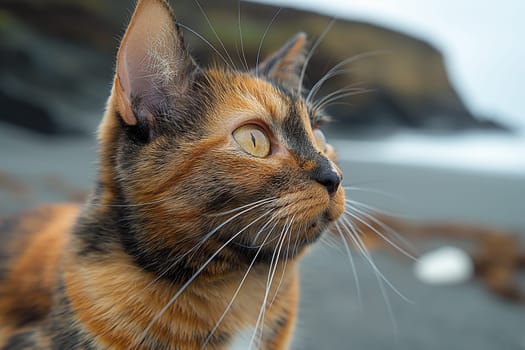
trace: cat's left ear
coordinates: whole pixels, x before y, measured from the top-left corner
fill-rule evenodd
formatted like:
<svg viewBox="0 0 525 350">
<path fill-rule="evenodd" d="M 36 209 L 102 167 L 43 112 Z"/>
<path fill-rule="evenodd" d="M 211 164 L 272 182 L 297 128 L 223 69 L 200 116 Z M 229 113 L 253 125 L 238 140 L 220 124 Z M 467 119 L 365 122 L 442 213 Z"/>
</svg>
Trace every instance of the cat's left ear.
<svg viewBox="0 0 525 350">
<path fill-rule="evenodd" d="M 152 122 L 152 109 L 165 106 L 187 95 L 191 80 L 191 73 L 196 67 L 194 62 L 184 44 L 182 34 L 176 23 L 174 14 L 165 0 L 139 0 L 130 22 L 123 38 L 118 52 L 114 87 L 117 109 L 124 122 L 129 125 L 135 125 L 141 121 Z"/>
<path fill-rule="evenodd" d="M 269 79 L 275 81 L 293 91 L 297 91 L 301 84 L 300 79 L 301 71 L 306 59 L 307 47 L 307 35 L 301 31 L 293 37 L 280 49 L 267 58 L 256 68 L 256 72 L 261 75 L 265 76 Z"/>
</svg>

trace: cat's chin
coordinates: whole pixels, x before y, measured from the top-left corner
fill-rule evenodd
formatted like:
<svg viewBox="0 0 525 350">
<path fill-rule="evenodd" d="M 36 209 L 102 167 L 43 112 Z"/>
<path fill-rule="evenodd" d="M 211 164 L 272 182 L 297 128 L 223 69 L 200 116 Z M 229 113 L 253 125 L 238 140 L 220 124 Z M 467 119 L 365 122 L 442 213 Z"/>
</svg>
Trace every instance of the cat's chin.
<svg viewBox="0 0 525 350">
<path fill-rule="evenodd" d="M 341 210 L 340 206 L 331 207 L 317 218 L 313 220 L 306 227 L 308 228 L 303 232 L 299 234 L 302 236 L 297 239 L 297 243 L 298 247 L 303 248 L 315 242 L 326 232 L 330 225 L 334 222 L 343 214 L 344 210 L 344 205 Z"/>
<path fill-rule="evenodd" d="M 345 194 L 343 188 L 340 188 L 331 200 L 328 208 L 325 213 L 326 219 L 330 222 L 336 221 L 343 214 L 345 210 Z"/>
<path fill-rule="evenodd" d="M 331 198 L 328 207 L 321 213 L 305 225 L 306 229 L 301 233 L 297 243 L 299 247 L 305 247 L 317 241 L 333 222 L 339 219 L 344 212 L 345 208 L 345 198 L 344 191 L 341 187 L 336 194 Z"/>
</svg>

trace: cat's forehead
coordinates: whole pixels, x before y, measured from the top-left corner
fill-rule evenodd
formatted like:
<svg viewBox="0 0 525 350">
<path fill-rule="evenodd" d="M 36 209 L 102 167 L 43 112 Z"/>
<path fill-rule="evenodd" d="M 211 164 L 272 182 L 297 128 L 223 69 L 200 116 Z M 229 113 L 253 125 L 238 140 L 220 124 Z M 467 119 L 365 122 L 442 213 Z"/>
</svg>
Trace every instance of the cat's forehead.
<svg viewBox="0 0 525 350">
<path fill-rule="evenodd" d="M 310 124 L 310 120 L 307 107 L 303 99 L 282 87 L 265 79 L 249 73 L 232 73 L 216 70 L 210 70 L 207 75 L 212 89 L 212 94 L 216 102 L 215 107 L 216 115 L 225 117 L 230 116 L 242 116 L 247 118 L 251 117 L 261 119 L 272 125 L 283 125 L 292 117 L 305 124 Z"/>
</svg>

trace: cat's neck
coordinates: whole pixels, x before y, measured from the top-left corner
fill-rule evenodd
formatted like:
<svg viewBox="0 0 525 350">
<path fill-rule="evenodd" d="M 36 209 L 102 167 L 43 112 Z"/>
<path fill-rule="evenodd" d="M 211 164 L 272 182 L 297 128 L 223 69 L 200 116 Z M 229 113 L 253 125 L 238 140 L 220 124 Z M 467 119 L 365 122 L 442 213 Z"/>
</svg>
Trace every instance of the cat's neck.
<svg viewBox="0 0 525 350">
<path fill-rule="evenodd" d="M 279 293 L 288 293 L 289 287 L 296 280 L 296 264 L 293 259 L 282 261 L 278 259 L 272 265 L 264 261 L 250 264 L 252 257 L 239 259 L 239 247 L 232 248 L 220 243 L 207 245 L 174 261 L 167 252 L 164 260 L 156 261 L 150 257 L 143 261 L 131 252 L 133 240 L 126 241 L 125 236 L 132 236 L 138 225 L 132 220 L 133 212 L 116 192 L 112 193 L 111 200 L 102 205 L 104 190 L 99 188 L 85 207 L 77 223 L 63 266 L 64 292 L 74 315 L 84 336 L 102 347 L 129 349 L 134 347 L 147 349 L 170 348 L 170 344 L 187 344 L 187 349 L 200 349 L 200 344 L 207 341 L 211 348 L 223 349 L 237 333 L 255 327 L 263 304 L 280 303 Z M 209 335 L 228 308 L 227 315 L 214 333 Z M 278 322 L 269 318 L 265 322 Z M 200 325 L 196 330 L 195 323 Z"/>
<path fill-rule="evenodd" d="M 87 337 L 103 347 L 126 348 L 169 348 L 169 344 L 188 344 L 187 349 L 198 349 L 200 344 L 207 341 L 219 348 L 235 334 L 232 329 L 242 330 L 243 327 L 253 327 L 257 322 L 262 305 L 281 301 L 275 296 L 286 292 L 296 277 L 296 264 L 292 261 L 278 262 L 272 271 L 267 265 L 252 266 L 250 270 L 217 274 L 210 280 L 210 275 L 197 277 L 189 283 L 174 283 L 141 269 L 125 251 L 114 249 L 104 256 L 72 254 L 65 257 L 63 276 L 65 292 L 69 300 L 69 304 Z M 227 316 L 211 337 L 209 333 L 228 308 Z M 78 238 L 73 237 L 72 245 L 79 245 Z"/>
</svg>

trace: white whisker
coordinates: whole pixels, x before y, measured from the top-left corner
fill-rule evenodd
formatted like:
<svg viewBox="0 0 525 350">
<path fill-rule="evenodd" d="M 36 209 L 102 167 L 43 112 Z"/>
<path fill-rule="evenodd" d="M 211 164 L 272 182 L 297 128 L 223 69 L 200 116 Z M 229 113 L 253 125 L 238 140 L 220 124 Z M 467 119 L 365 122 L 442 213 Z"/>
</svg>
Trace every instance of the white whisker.
<svg viewBox="0 0 525 350">
<path fill-rule="evenodd" d="M 273 16 L 269 23 L 268 24 L 259 42 L 256 58 L 255 73 L 258 78 L 259 76 L 259 65 L 261 49 L 267 34 L 268 33 L 270 28 L 273 24 L 278 16 L 282 10 L 282 8 L 279 8 Z"/>
<path fill-rule="evenodd" d="M 357 206 L 375 213 L 381 214 L 392 218 L 399 218 L 410 219 L 409 217 L 396 213 L 381 209 L 378 208 L 355 200 L 345 199 L 345 202 L 353 206 Z"/>
<path fill-rule="evenodd" d="M 392 235 L 403 244 L 413 251 L 417 250 L 415 246 L 408 240 L 395 230 L 383 222 L 364 210 L 357 209 L 355 205 L 360 205 L 366 208 L 366 205 L 358 202 L 352 201 L 348 201 L 348 203 L 353 203 L 354 205 L 347 205 L 346 208 L 354 211 L 358 214 L 362 215 L 365 219 L 369 219 L 374 223 L 378 225 L 384 230 Z M 417 257 L 411 257 L 415 260 L 417 260 Z"/>
<path fill-rule="evenodd" d="M 354 88 L 349 88 L 347 89 L 343 89 L 333 92 L 331 97 L 330 94 L 326 96 L 314 105 L 312 109 L 315 111 L 319 111 L 325 109 L 327 105 L 333 104 L 337 101 L 343 98 L 357 95 L 374 91 L 370 89 Z"/>
<path fill-rule="evenodd" d="M 301 94 L 305 75 L 307 67 L 315 51 L 320 44 L 324 38 L 328 33 L 329 32 L 336 21 L 336 20 L 335 16 L 329 23 L 325 29 L 313 45 L 304 61 L 301 71 L 297 90 L 300 96 Z"/>
<path fill-rule="evenodd" d="M 367 222 L 358 215 L 349 211 L 345 211 L 346 214 L 355 219 L 367 227 L 375 233 L 385 241 L 404 255 L 411 259 L 417 262 L 417 258 L 415 257 L 397 244 L 390 239 L 389 238 Z M 355 210 L 359 212 L 359 210 L 355 208 L 350 209 Z"/>
<path fill-rule="evenodd" d="M 202 35 L 196 31 L 189 27 L 177 21 L 177 25 L 187 30 L 196 36 L 200 39 L 212 49 L 223 61 L 226 65 L 228 67 L 233 70 L 234 68 L 218 50 L 219 49 L 216 49 L 214 45 Z"/>
<path fill-rule="evenodd" d="M 165 271 L 157 276 L 153 281 L 148 284 L 148 287 L 152 285 L 168 272 L 170 269 L 181 261 L 192 252 L 196 252 L 199 248 L 203 246 L 206 241 L 210 238 L 218 231 L 226 225 L 240 216 L 263 205 L 271 203 L 276 201 L 272 198 L 260 200 L 243 206 L 241 207 L 244 209 L 226 220 L 206 234 L 201 240 L 201 241 L 176 259 Z"/>
<path fill-rule="evenodd" d="M 255 328 L 249 343 L 248 349 L 251 349 L 252 345 L 253 344 L 258 333 L 260 334 L 260 340 L 262 337 L 264 326 L 264 316 L 265 312 L 272 281 L 276 270 L 279 258 L 280 253 L 285 237 L 284 233 L 288 229 L 289 223 L 287 222 L 284 226 L 279 235 L 280 239 L 274 252 L 270 263 L 267 280 L 265 292 L 259 313 L 256 322 Z M 261 328 L 259 331 L 259 326 Z"/>
<path fill-rule="evenodd" d="M 237 212 L 243 209 L 259 203 L 270 201 L 277 199 L 277 197 L 268 197 L 270 198 L 266 198 L 247 204 L 243 205 L 234 209 L 229 210 L 224 212 L 211 214 L 206 214 L 206 216 L 211 217 L 225 216 L 226 215 Z"/>
<path fill-rule="evenodd" d="M 242 28 L 241 19 L 241 1 L 239 0 L 237 2 L 238 22 L 238 26 L 240 43 L 242 56 L 242 60 L 245 70 L 247 71 L 249 70 L 249 66 L 247 62 L 246 56 L 244 48 L 244 44 Z"/>
<path fill-rule="evenodd" d="M 342 251 L 340 244 L 341 243 L 329 235 L 327 236 L 324 235 L 319 238 L 319 242 L 332 249 L 336 249 L 337 250 Z"/>
<path fill-rule="evenodd" d="M 290 224 L 290 225 L 284 235 L 289 237 L 288 238 L 287 249 L 285 259 L 284 257 L 284 262 L 282 270 L 280 279 L 273 297 L 269 305 L 271 307 L 273 304 L 277 296 L 284 278 L 285 273 L 288 260 L 288 256 L 290 247 L 291 235 L 291 227 L 293 224 L 293 217 Z M 298 237 L 298 235 L 295 236 Z"/>
<path fill-rule="evenodd" d="M 278 218 L 277 216 L 273 215 L 272 216 L 268 222 L 264 225 L 262 229 L 258 231 L 253 239 L 253 245 L 256 246 L 257 246 L 257 241 L 259 237 L 259 236 L 268 225 L 274 220 Z M 273 226 L 270 231 L 273 231 L 277 225 L 278 224 L 278 220 L 276 220 Z M 265 242 L 263 242 L 262 244 L 261 242 L 261 247 L 264 246 Z"/>
<path fill-rule="evenodd" d="M 274 225 L 268 232 L 265 237 L 261 245 L 258 249 L 255 255 L 247 269 L 231 299 L 224 311 L 209 334 L 201 348 L 204 349 L 207 344 L 210 340 L 224 318 L 232 306 L 234 301 L 239 293 L 248 275 L 256 261 L 258 256 L 263 248 L 264 244 L 271 234 L 276 225 Z M 266 228 L 271 220 L 263 226 L 259 231 L 258 234 Z"/>
<path fill-rule="evenodd" d="M 373 260 L 364 243 L 361 239 L 359 235 L 355 230 L 354 226 L 343 216 L 341 224 L 350 231 L 346 231 L 347 235 L 350 237 L 354 244 L 365 258 L 375 273 L 377 273 L 386 284 L 402 299 L 408 303 L 412 304 L 413 302 L 402 294 L 384 275 L 379 269 Z"/>
<path fill-rule="evenodd" d="M 155 322 L 157 322 L 160 318 L 167 310 L 188 287 L 213 260 L 218 254 L 236 238 L 243 232 L 252 225 L 259 220 L 271 212 L 266 212 L 251 222 L 231 237 L 209 257 L 204 263 L 183 285 L 170 299 L 162 309 L 155 315 L 141 335 L 141 339 L 143 340 Z"/>
<path fill-rule="evenodd" d="M 368 188 L 352 186 L 343 186 L 344 190 L 347 191 L 354 191 L 371 193 L 375 194 L 379 194 L 383 196 L 397 200 L 402 200 L 400 197 L 392 193 L 387 192 L 373 188 Z"/>
<path fill-rule="evenodd" d="M 235 64 L 232 58 L 228 52 L 223 42 L 216 31 L 211 22 L 204 9 L 198 0 L 194 0 L 206 21 L 212 31 L 219 42 L 221 46 L 229 60 L 231 64 L 231 67 L 234 68 Z"/>
<path fill-rule="evenodd" d="M 351 223 L 347 222 L 351 231 L 348 232 L 348 236 L 353 240 L 355 245 L 356 245 L 370 265 L 373 268 L 378 285 L 387 309 L 388 314 L 393 326 L 394 333 L 397 337 L 397 322 L 394 316 L 390 300 L 384 286 L 384 283 L 387 283 L 392 290 L 407 302 L 412 303 L 407 299 L 400 293 L 392 285 L 379 270 L 373 261 L 364 244 L 357 233 L 354 230 Z"/>
<path fill-rule="evenodd" d="M 389 53 L 386 51 L 371 51 L 359 54 L 358 54 L 343 60 L 335 65 L 321 78 L 317 82 L 312 88 L 308 94 L 306 98 L 307 103 L 311 102 L 312 100 L 325 82 L 335 76 L 349 72 L 349 69 L 339 69 L 343 66 L 361 59 L 377 55 Z"/>
<path fill-rule="evenodd" d="M 347 255 L 349 259 L 356 287 L 358 299 L 362 309 L 363 304 L 362 299 L 360 284 L 353 256 L 346 240 L 338 223 L 339 222 L 335 222 L 335 225 L 338 232 L 343 242 Z"/>
</svg>

